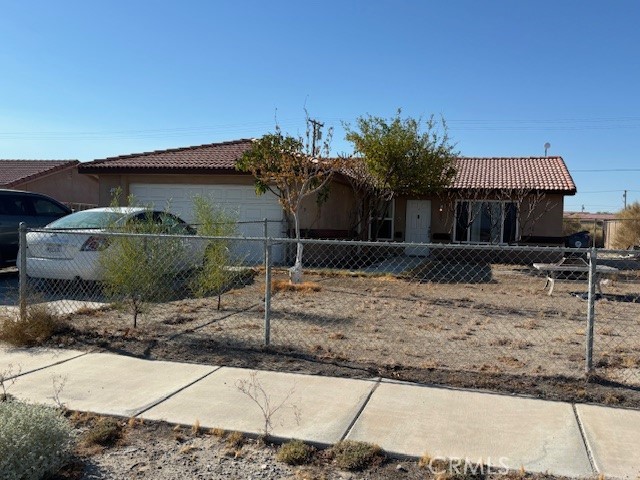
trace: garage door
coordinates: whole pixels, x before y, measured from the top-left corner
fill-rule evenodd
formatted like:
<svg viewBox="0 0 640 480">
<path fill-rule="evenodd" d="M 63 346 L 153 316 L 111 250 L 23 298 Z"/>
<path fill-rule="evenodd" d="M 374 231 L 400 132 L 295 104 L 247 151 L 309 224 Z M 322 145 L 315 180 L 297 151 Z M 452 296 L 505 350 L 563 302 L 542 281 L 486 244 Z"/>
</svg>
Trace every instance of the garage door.
<svg viewBox="0 0 640 480">
<path fill-rule="evenodd" d="M 221 207 L 240 222 L 257 222 L 255 223 L 240 223 L 237 228 L 240 235 L 250 237 L 262 237 L 264 229 L 263 223 L 257 223 L 266 218 L 270 221 L 268 234 L 272 237 L 283 237 L 283 211 L 276 196 L 269 192 L 261 196 L 256 195 L 254 187 L 250 185 L 195 185 L 173 184 L 155 184 L 133 183 L 130 187 L 130 192 L 139 203 L 151 205 L 159 209 L 167 209 L 189 222 L 194 224 L 193 198 L 199 195 L 211 198 L 215 204 Z M 242 242 L 232 250 L 235 254 L 244 259 L 249 263 L 258 263 L 263 261 L 264 246 L 263 242 Z M 282 258 L 282 248 L 273 248 L 274 260 L 279 262 Z"/>
</svg>

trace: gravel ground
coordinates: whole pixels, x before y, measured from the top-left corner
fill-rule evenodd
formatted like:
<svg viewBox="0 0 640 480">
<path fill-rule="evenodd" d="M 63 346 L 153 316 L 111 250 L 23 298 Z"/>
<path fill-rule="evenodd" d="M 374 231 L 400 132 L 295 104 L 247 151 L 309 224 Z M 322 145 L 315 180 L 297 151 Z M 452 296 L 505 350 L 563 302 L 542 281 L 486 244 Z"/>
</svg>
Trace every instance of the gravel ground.
<svg viewBox="0 0 640 480">
<path fill-rule="evenodd" d="M 289 466 L 276 459 L 277 445 L 267 444 L 257 439 L 245 439 L 241 446 L 229 446 L 229 434 L 225 432 L 201 432 L 194 434 L 189 426 L 178 427 L 161 422 L 132 423 L 119 419 L 125 435 L 114 445 L 106 447 L 83 444 L 83 435 L 99 417 L 91 415 L 69 412 L 80 441 L 73 462 L 51 480 L 151 479 L 156 480 L 194 479 L 220 480 L 235 479 L 347 480 L 352 479 L 384 480 L 396 479 L 428 479 L 437 477 L 413 460 L 380 459 L 367 469 L 356 472 L 346 471 L 337 467 L 326 450 L 316 452 L 309 464 L 302 466 Z M 548 475 L 513 472 L 506 474 L 494 465 L 494 474 L 474 477 L 478 480 L 485 478 L 500 478 L 504 480 L 559 480 L 563 478 Z"/>
</svg>

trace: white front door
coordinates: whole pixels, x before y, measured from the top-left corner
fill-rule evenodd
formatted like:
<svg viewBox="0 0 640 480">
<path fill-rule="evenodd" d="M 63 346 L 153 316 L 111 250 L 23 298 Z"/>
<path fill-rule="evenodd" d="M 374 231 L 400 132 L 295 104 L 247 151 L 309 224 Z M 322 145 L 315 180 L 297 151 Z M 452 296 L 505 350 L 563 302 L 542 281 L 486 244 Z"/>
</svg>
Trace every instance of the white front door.
<svg viewBox="0 0 640 480">
<path fill-rule="evenodd" d="M 431 205 L 431 200 L 407 200 L 406 211 L 406 224 L 405 241 L 408 243 L 426 243 L 430 242 Z M 428 250 L 424 247 L 405 247 L 405 255 L 415 255 L 422 256 L 428 254 Z"/>
</svg>

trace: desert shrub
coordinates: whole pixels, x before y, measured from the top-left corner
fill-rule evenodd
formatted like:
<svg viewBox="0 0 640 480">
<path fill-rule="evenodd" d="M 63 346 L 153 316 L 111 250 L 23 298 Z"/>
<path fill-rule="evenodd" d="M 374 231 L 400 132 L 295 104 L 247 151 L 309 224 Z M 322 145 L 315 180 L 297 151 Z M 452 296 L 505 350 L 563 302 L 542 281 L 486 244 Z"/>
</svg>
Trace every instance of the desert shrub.
<svg viewBox="0 0 640 480">
<path fill-rule="evenodd" d="M 566 236 L 584 230 L 581 221 L 577 218 L 567 217 L 563 217 L 563 235 Z"/>
<path fill-rule="evenodd" d="M 157 222 L 150 209 L 148 214 L 141 219 L 124 223 L 116 223 L 108 227 L 109 230 L 130 235 L 108 236 L 108 246 L 100 251 L 99 263 L 103 274 L 103 290 L 107 297 L 122 309 L 131 312 L 133 319 L 133 328 L 137 327 L 138 316 L 145 311 L 149 302 L 166 300 L 172 295 L 173 285 L 172 279 L 181 260 L 184 259 L 185 249 L 180 239 L 165 236 L 160 238 L 157 234 L 167 234 L 167 225 Z M 136 206 L 135 199 L 129 198 L 129 206 Z M 112 205 L 117 205 L 117 196 Z"/>
<path fill-rule="evenodd" d="M 382 449 L 376 445 L 357 441 L 345 440 L 339 442 L 332 447 L 330 451 L 331 455 L 338 466 L 339 467 L 348 470 L 362 470 L 369 467 L 383 459 Z"/>
<path fill-rule="evenodd" d="M 231 263 L 231 256 L 227 239 L 209 240 L 205 252 L 202 268 L 196 274 L 191 283 L 191 288 L 195 295 L 202 297 L 209 295 L 220 295 L 232 280 L 229 267 Z M 237 234 L 237 223 L 234 217 L 215 205 L 211 198 L 196 195 L 193 199 L 195 220 L 198 234 L 202 236 L 213 237 L 229 237 Z"/>
<path fill-rule="evenodd" d="M 100 418 L 83 436 L 82 440 L 87 445 L 113 446 L 118 440 L 122 439 L 122 426 L 116 419 L 110 418 Z"/>
<path fill-rule="evenodd" d="M 640 244 L 640 203 L 634 202 L 625 209 L 618 213 L 618 224 L 613 241 L 613 248 L 620 249 L 627 249 Z"/>
<path fill-rule="evenodd" d="M 25 316 L 21 318 L 20 316 L 6 316 L 0 320 L 0 339 L 12 345 L 16 346 L 27 347 L 41 345 L 62 329 L 64 328 L 64 322 L 47 308 L 45 304 L 34 304 L 27 307 Z"/>
<path fill-rule="evenodd" d="M 60 412 L 52 408 L 40 405 L 35 405 L 14 401 L 0 403 L 0 474 L 4 480 L 17 480 L 38 479 L 57 472 L 69 460 L 74 440 L 71 427 L 69 423 Z"/>
<path fill-rule="evenodd" d="M 309 462 L 313 453 L 314 449 L 310 446 L 299 440 L 292 440 L 280 446 L 276 455 L 276 459 L 281 462 L 291 465 L 302 465 Z"/>
</svg>

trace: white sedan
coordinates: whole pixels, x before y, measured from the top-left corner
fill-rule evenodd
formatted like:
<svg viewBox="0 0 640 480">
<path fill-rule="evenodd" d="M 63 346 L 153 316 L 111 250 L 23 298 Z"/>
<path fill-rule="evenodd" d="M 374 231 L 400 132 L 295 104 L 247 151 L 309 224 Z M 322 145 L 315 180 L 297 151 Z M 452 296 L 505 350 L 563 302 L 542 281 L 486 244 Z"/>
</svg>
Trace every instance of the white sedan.
<svg viewBox="0 0 640 480">
<path fill-rule="evenodd" d="M 76 212 L 51 223 L 41 231 L 27 233 L 26 273 L 28 277 L 67 280 L 79 279 L 89 281 L 101 281 L 103 277 L 100 261 L 100 252 L 109 249 L 109 237 L 106 232 L 119 230 L 128 225 L 150 221 L 161 228 L 155 230 L 166 234 L 179 235 L 182 246 L 179 258 L 175 258 L 169 248 L 167 261 L 172 263 L 176 271 L 202 266 L 206 242 L 184 237 L 197 234 L 195 229 L 173 214 L 141 207 L 105 207 Z"/>
</svg>

